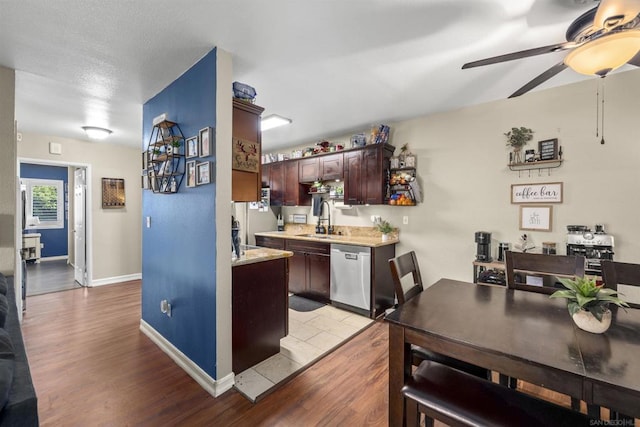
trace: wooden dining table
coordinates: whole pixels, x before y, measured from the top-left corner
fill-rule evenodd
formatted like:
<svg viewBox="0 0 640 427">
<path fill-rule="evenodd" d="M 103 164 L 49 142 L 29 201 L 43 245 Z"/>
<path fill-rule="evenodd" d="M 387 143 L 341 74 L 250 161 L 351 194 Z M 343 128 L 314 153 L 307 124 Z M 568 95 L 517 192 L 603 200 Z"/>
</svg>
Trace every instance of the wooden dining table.
<svg viewBox="0 0 640 427">
<path fill-rule="evenodd" d="M 441 279 L 418 295 L 400 306 L 386 317 L 390 325 L 389 360 L 389 426 L 403 425 L 404 404 L 401 389 L 411 372 L 410 346 L 414 344 L 522 380 L 640 419 L 640 309 L 613 309 L 613 323 L 605 334 L 594 334 L 583 331 L 575 326 L 568 312 L 565 299 L 550 299 L 548 295 L 494 286 L 488 286 L 447 279 Z"/>
</svg>

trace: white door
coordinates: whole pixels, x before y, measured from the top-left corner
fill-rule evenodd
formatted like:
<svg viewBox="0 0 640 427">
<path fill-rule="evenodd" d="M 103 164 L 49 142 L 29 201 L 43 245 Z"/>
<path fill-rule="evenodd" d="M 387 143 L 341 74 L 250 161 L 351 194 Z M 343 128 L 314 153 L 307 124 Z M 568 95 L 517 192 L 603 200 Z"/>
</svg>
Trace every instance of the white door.
<svg viewBox="0 0 640 427">
<path fill-rule="evenodd" d="M 74 189 L 74 222 L 73 226 L 74 238 L 74 278 L 80 285 L 85 286 L 86 270 L 86 236 L 85 219 L 86 175 L 86 171 L 83 167 L 82 169 L 76 169 L 74 173 L 75 180 Z"/>
</svg>

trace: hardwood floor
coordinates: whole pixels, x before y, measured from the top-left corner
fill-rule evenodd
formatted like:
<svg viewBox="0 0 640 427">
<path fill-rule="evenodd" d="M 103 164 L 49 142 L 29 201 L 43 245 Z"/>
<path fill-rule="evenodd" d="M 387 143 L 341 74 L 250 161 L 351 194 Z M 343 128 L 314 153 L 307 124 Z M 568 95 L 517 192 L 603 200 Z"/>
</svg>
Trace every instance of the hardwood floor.
<svg viewBox="0 0 640 427">
<path fill-rule="evenodd" d="M 140 309 L 140 281 L 94 288 L 86 288 L 29 297 L 23 325 L 23 332 L 38 400 L 41 426 L 133 425 L 230 426 L 387 426 L 388 412 L 388 325 L 379 321 L 256 404 L 251 403 L 233 389 L 215 400 L 145 336 L 139 331 Z M 569 397 L 528 384 L 520 382 L 518 388 L 569 407 Z"/>
<path fill-rule="evenodd" d="M 255 405 L 251 403 L 233 389 L 215 400 L 139 331 L 140 307 L 140 282 L 134 281 L 123 284 L 81 289 L 29 297 L 23 327 L 26 346 L 39 403 L 40 425 L 189 425 L 278 425 L 282 426 L 317 425 L 360 425 L 383 426 L 387 424 L 388 344 L 388 326 L 380 321 Z"/>
<path fill-rule="evenodd" d="M 74 270 L 72 266 L 67 264 L 67 260 L 55 260 L 51 261 L 43 261 L 39 263 L 27 263 L 27 296 L 39 295 L 41 294 L 79 288 L 82 287 L 74 280 Z"/>
</svg>

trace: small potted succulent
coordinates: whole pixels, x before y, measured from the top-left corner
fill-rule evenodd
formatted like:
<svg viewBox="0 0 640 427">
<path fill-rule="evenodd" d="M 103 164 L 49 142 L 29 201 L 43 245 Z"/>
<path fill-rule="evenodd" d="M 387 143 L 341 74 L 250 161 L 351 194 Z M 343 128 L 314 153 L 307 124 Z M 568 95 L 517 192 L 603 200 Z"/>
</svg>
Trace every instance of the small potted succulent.
<svg viewBox="0 0 640 427">
<path fill-rule="evenodd" d="M 533 132 L 531 129 L 523 127 L 512 127 L 508 132 L 504 133 L 507 139 L 506 145 L 512 147 L 514 156 L 512 158 L 512 163 L 521 163 L 521 155 L 520 153 L 523 146 L 526 145 L 528 141 L 532 140 L 533 136 Z"/>
<path fill-rule="evenodd" d="M 389 238 L 389 234 L 393 232 L 394 231 L 394 227 L 387 221 L 382 219 L 379 219 L 375 224 L 376 229 L 382 233 L 382 241 L 387 241 Z"/>
<path fill-rule="evenodd" d="M 568 289 L 557 291 L 549 296 L 552 298 L 566 298 L 568 301 L 567 306 L 568 310 L 574 321 L 579 328 L 592 333 L 603 333 L 608 329 L 611 323 L 611 312 L 608 305 L 611 303 L 621 307 L 629 307 L 628 304 L 617 296 L 617 291 L 613 289 L 605 288 L 601 285 L 597 285 L 594 279 L 579 277 L 573 279 L 560 279 L 560 282 Z"/>
</svg>

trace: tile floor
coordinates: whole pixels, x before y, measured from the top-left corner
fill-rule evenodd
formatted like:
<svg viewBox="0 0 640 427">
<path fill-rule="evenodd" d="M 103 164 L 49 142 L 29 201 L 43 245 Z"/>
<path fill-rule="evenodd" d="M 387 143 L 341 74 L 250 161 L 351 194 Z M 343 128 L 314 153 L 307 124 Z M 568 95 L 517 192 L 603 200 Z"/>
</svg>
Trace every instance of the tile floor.
<svg viewBox="0 0 640 427">
<path fill-rule="evenodd" d="M 317 360 L 373 322 L 369 318 L 327 305 L 310 312 L 300 312 L 289 309 L 289 334 L 281 340 L 279 353 L 235 376 L 235 388 L 248 399 L 254 402 L 269 392 L 275 385 L 308 366 Z"/>
</svg>

